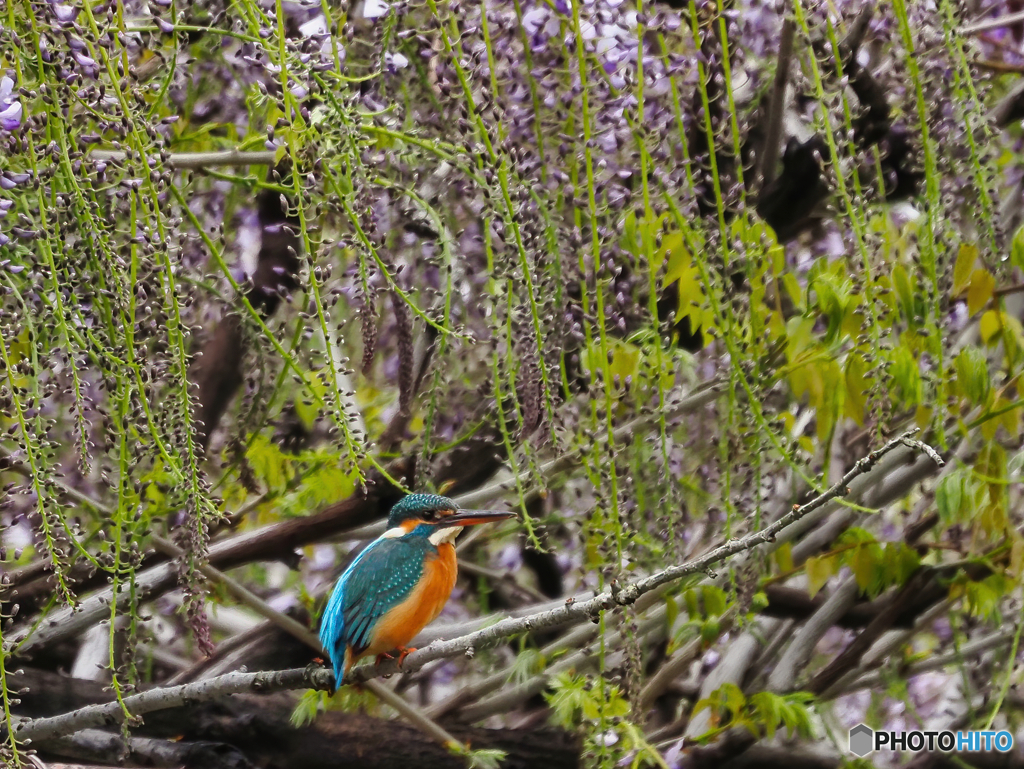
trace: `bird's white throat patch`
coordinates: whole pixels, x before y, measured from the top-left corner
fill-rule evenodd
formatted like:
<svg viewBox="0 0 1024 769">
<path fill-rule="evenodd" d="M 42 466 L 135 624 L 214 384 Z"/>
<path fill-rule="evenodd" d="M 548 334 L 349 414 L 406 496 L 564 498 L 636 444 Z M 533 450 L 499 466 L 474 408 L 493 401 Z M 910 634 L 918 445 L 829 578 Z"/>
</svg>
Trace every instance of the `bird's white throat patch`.
<svg viewBox="0 0 1024 769">
<path fill-rule="evenodd" d="M 436 547 L 443 543 L 453 544 L 458 535 L 462 530 L 462 526 L 453 526 L 438 529 L 429 535 L 429 541 Z M 401 538 L 409 534 L 412 529 L 401 526 L 397 526 L 387 530 L 381 535 L 381 539 L 392 538 Z"/>
<path fill-rule="evenodd" d="M 442 528 L 430 534 L 429 539 L 432 544 L 436 547 L 444 543 L 453 544 L 455 539 L 462 530 L 461 526 L 443 527 Z"/>
</svg>

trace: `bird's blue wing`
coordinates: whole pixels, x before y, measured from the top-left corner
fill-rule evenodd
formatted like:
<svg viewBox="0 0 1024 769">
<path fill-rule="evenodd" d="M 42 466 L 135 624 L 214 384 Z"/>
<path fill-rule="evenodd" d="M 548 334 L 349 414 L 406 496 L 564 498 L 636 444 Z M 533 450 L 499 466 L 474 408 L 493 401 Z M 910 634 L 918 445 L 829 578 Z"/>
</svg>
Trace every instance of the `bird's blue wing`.
<svg viewBox="0 0 1024 769">
<path fill-rule="evenodd" d="M 413 541 L 397 538 L 381 538 L 370 544 L 350 565 L 339 580 L 324 611 L 320 633 L 321 643 L 330 655 L 334 664 L 336 676 L 340 682 L 346 646 L 351 646 L 355 655 L 363 651 L 371 644 L 373 630 L 377 622 L 389 609 L 403 601 L 411 592 L 422 576 L 425 558 L 432 546 L 426 538 L 416 537 Z"/>
<path fill-rule="evenodd" d="M 346 643 L 352 646 L 355 653 L 360 653 L 371 644 L 373 630 L 378 620 L 392 608 L 407 598 L 419 581 L 423 573 L 425 558 L 433 546 L 424 538 L 417 537 L 411 540 L 394 538 L 377 540 L 348 571 L 343 607 Z"/>
</svg>

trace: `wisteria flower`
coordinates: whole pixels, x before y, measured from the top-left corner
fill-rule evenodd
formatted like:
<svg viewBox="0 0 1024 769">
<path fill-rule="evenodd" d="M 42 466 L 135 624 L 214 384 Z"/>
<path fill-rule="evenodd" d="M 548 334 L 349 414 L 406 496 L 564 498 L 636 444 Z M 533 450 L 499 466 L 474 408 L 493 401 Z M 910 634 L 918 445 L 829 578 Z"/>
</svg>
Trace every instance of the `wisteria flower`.
<svg viewBox="0 0 1024 769">
<path fill-rule="evenodd" d="M 63 24 L 69 24 L 75 20 L 78 14 L 80 9 L 66 4 L 52 3 L 52 10 L 57 20 Z"/>
<path fill-rule="evenodd" d="M 18 173 L 5 171 L 0 174 L 0 189 L 6 190 L 10 190 L 28 181 L 32 176 L 28 173 Z"/>
<path fill-rule="evenodd" d="M 386 15 L 390 8 L 389 4 L 383 0 L 366 0 L 363 9 L 363 16 L 367 19 L 376 19 Z"/>
<path fill-rule="evenodd" d="M 23 108 L 14 91 L 14 82 L 12 78 L 6 75 L 0 79 L 0 129 L 8 132 L 12 132 L 20 128 L 23 115 Z"/>
<path fill-rule="evenodd" d="M 385 64 L 388 72 L 392 74 L 408 66 L 409 62 L 407 57 L 400 53 L 385 53 Z"/>
</svg>

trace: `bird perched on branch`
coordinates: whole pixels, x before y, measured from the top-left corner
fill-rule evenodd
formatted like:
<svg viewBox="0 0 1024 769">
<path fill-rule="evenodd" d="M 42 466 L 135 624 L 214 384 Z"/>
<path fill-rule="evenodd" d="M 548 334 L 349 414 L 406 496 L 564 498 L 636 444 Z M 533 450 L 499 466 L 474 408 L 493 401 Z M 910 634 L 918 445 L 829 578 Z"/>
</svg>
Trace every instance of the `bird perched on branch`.
<svg viewBox="0 0 1024 769">
<path fill-rule="evenodd" d="M 320 632 L 321 644 L 331 659 L 338 685 L 359 658 L 376 654 L 378 664 L 397 650 L 399 663 L 413 650 L 406 646 L 423 628 L 440 614 L 456 581 L 457 563 L 453 543 L 463 527 L 514 518 L 514 513 L 493 511 L 461 510 L 453 500 L 439 495 L 410 494 L 394 505 L 389 514 L 385 533 L 365 548 L 343 573 L 333 591 L 323 614 Z"/>
</svg>

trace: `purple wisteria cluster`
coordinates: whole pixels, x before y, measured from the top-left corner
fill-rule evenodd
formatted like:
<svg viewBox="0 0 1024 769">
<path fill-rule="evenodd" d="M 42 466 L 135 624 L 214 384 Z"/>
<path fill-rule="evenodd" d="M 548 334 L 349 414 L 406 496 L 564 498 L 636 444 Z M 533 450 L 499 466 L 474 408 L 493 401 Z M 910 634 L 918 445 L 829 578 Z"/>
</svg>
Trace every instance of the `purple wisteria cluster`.
<svg viewBox="0 0 1024 769">
<path fill-rule="evenodd" d="M 24 110 L 19 96 L 15 91 L 15 82 L 9 75 L 0 76 L 0 129 L 7 132 L 15 132 L 21 127 Z"/>
</svg>

